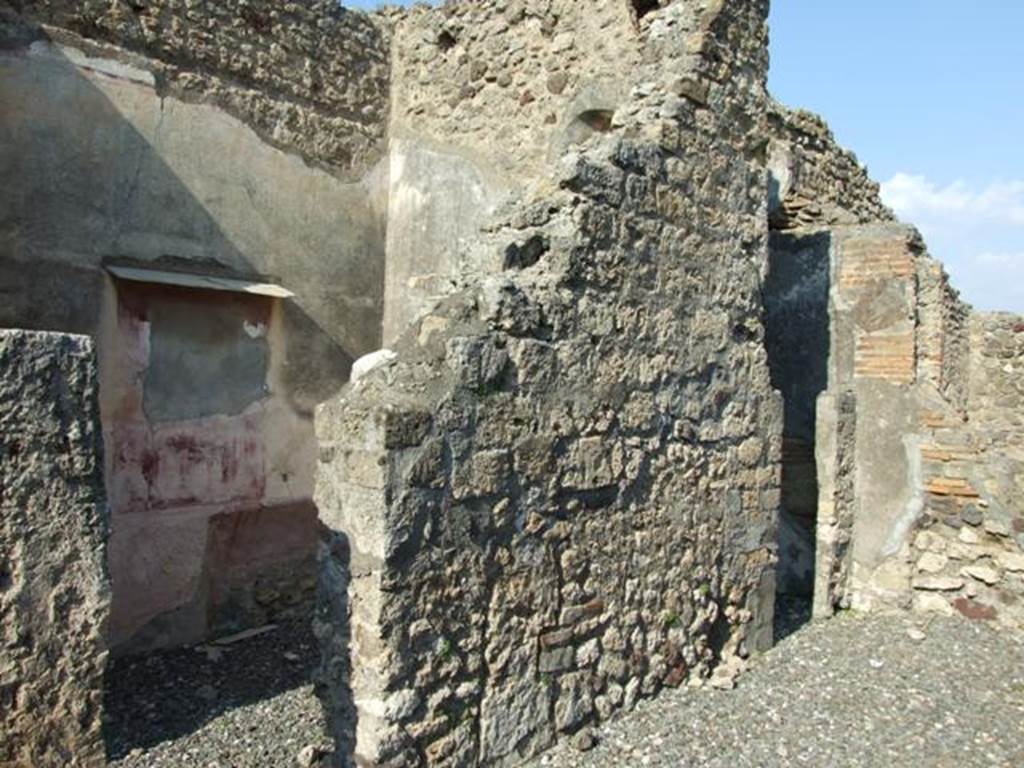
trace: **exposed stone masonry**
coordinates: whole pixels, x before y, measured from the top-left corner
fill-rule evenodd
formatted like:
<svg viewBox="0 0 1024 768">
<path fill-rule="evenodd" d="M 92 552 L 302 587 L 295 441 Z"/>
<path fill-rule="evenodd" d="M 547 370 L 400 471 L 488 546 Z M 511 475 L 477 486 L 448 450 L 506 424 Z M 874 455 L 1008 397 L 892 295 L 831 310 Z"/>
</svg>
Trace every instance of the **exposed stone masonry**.
<svg viewBox="0 0 1024 768">
<path fill-rule="evenodd" d="M 827 309 L 830 327 L 828 389 L 816 399 L 817 439 L 816 615 L 829 615 L 836 607 L 907 607 L 1020 626 L 1020 535 L 1020 459 L 1019 388 L 1009 380 L 1018 369 L 1021 323 L 1018 317 L 974 313 L 957 295 L 940 263 L 930 257 L 917 231 L 893 224 L 891 214 L 878 199 L 878 189 L 851 155 L 835 146 L 826 125 L 814 116 L 777 107 L 770 112 L 773 227 L 787 233 L 773 240 L 773 268 L 792 269 L 804 253 L 818 253 L 816 263 L 831 271 L 830 289 L 801 311 L 803 320 L 790 325 L 790 332 L 798 335 L 806 322 Z M 768 308 L 775 301 L 796 309 L 817 278 L 808 270 L 793 292 L 765 296 Z M 783 521 L 790 512 L 785 478 L 794 474 L 784 455 Z"/>
<path fill-rule="evenodd" d="M 391 157 L 387 295 L 397 300 L 386 302 L 384 337 L 388 345 L 420 314 L 469 274 L 501 269 L 501 255 L 492 248 L 471 248 L 497 208 L 520 199 L 526 190 L 550 174 L 550 168 L 570 146 L 610 127 L 611 113 L 628 98 L 628 74 L 639 62 L 638 36 L 626 2 L 600 2 L 583 5 L 573 0 L 447 3 L 435 8 L 417 6 L 394 16 L 392 120 L 389 128 Z"/>
<path fill-rule="evenodd" d="M 572 137 L 570 127 L 584 112 L 612 112 L 628 97 L 625 74 L 639 63 L 640 51 L 627 2 L 597 2 L 582 10 L 576 0 L 518 0 L 507 2 L 446 3 L 437 8 L 417 6 L 396 18 L 394 126 L 399 136 L 411 131 L 418 140 L 431 139 L 447 144 L 458 143 L 519 185 L 541 179 Z M 588 126 L 577 125 L 577 140 L 588 132 Z"/>
<path fill-rule="evenodd" d="M 371 765 L 510 765 L 659 689 L 705 678 L 769 642 L 773 509 L 778 502 L 779 404 L 769 384 L 757 303 L 766 256 L 765 173 L 756 159 L 764 99 L 763 4 L 747 3 L 729 10 L 672 5 L 641 45 L 660 46 L 659 67 L 638 70 L 630 101 L 616 112 L 611 136 L 598 137 L 563 159 L 555 193 L 540 190 L 488 236 L 498 256 L 539 236 L 549 247 L 528 267 L 472 281 L 415 324 L 394 347 L 398 355 L 317 413 L 321 460 L 317 499 L 323 521 L 348 543 L 352 576 L 352 697 L 358 712 L 355 759 Z M 671 90 L 680 75 L 707 85 L 704 99 L 680 98 Z M 705 53 L 721 39 L 745 41 L 725 63 Z M 333 712 L 335 730 L 345 736 L 345 710 Z M 345 645 L 328 637 L 326 646 L 335 659 Z"/>
<path fill-rule="evenodd" d="M 0 6 L 0 90 L 13 108 L 0 124 L 0 152 L 14 171 L 0 196 L 0 273 L 4 322 L 95 335 L 99 372 L 86 339 L 50 334 L 0 333 L 0 400 L 6 399 L 0 601 L 5 660 L 0 666 L 0 706 L 8 733 L 0 763 L 99 765 L 98 712 L 105 641 L 189 639 L 283 604 L 300 612 L 318 531 L 310 498 L 314 471 L 322 539 L 316 632 L 324 651 L 318 686 L 342 762 L 378 766 L 517 766 L 563 738 L 587 746 L 591 727 L 667 687 L 731 684 L 749 656 L 770 646 L 775 589 L 814 598 L 814 610 L 905 608 L 1022 626 L 1024 606 L 1024 320 L 970 310 L 912 227 L 896 222 L 866 171 L 818 117 L 775 104 L 766 92 L 768 0 L 480 0 L 363 14 L 324 0 L 280 4 L 266 0 L 29 0 Z M 294 299 L 240 298 L 194 288 L 208 275 L 282 283 Z M 172 272 L 187 285 L 130 285 L 104 268 L 129 265 Z M 107 625 L 105 494 L 110 493 L 115 609 Z M 103 491 L 95 400 L 99 375 L 108 463 Z"/>
<path fill-rule="evenodd" d="M 868 225 L 796 230 L 786 237 L 797 244 L 825 243 L 825 257 L 835 274 L 828 305 L 831 327 L 828 388 L 817 401 L 817 457 L 818 503 L 815 605 L 819 616 L 849 605 L 865 610 L 899 607 L 996 621 L 1008 627 L 1021 627 L 1021 550 L 1022 546 L 1020 389 L 1018 379 L 1024 325 L 1017 316 L 976 313 L 960 300 L 939 263 L 930 258 L 916 230 L 882 222 Z M 779 251 L 773 258 L 791 262 L 794 256 Z"/>
<path fill-rule="evenodd" d="M 161 92 L 185 100 L 212 103 L 248 122 L 269 143 L 298 150 L 308 161 L 322 164 L 350 177 L 359 178 L 381 158 L 384 149 L 389 101 L 388 31 L 375 17 L 346 10 L 333 0 L 281 3 L 270 0 L 235 0 L 204 2 L 197 0 L 84 0 L 18 0 L 0 7 L 0 43 L 21 45 L 44 34 L 61 40 L 66 31 L 86 40 L 111 44 L 162 63 L 157 75 Z M 117 52 L 99 50 L 100 55 L 117 56 Z"/>
<path fill-rule="evenodd" d="M 106 650 L 103 632 L 109 611 L 110 592 L 105 563 L 108 520 L 102 475 L 102 448 L 98 414 L 96 358 L 91 342 L 85 337 L 0 330 L 0 650 L 0 765 L 15 768 L 65 766 L 91 768 L 105 764 L 101 727 L 101 707 Z"/>
<path fill-rule="evenodd" d="M 881 202 L 878 184 L 870 178 L 853 153 L 839 146 L 827 124 L 818 116 L 803 110 L 792 110 L 773 101 L 769 109 L 768 130 L 772 139 L 769 145 L 769 164 L 774 174 L 771 191 L 772 227 L 780 230 L 869 223 L 894 220 L 893 213 Z"/>
<path fill-rule="evenodd" d="M 921 447 L 926 508 L 925 524 L 914 540 L 914 602 L 919 609 L 948 613 L 955 610 L 969 618 L 993 620 L 1015 628 L 1024 625 L 1024 606 L 1020 605 L 1024 588 L 1024 504 L 1019 493 L 1024 476 L 1024 421 L 1021 416 L 1024 397 L 1020 374 L 1024 360 L 1024 324 L 1018 316 L 983 312 L 970 317 L 970 368 L 959 372 L 970 388 L 965 416 L 948 409 L 923 413 L 926 438 Z"/>
</svg>

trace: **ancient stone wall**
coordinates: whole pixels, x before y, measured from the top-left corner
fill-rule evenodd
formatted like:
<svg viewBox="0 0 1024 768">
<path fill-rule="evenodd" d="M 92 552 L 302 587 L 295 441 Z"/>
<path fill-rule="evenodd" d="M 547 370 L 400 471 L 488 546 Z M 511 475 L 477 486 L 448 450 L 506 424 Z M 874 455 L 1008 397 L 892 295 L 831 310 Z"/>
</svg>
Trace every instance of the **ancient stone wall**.
<svg viewBox="0 0 1024 768">
<path fill-rule="evenodd" d="M 770 386 L 760 316 L 760 285 L 767 258 L 766 174 L 760 156 L 766 63 L 765 2 L 673 4 L 646 19 L 643 49 L 659 56 L 637 79 L 646 83 L 614 115 L 611 130 L 566 153 L 544 192 L 527 199 L 475 247 L 492 247 L 507 271 L 472 281 L 417 322 L 396 344 L 397 359 L 378 368 L 317 412 L 321 451 L 317 495 L 321 518 L 336 536 L 324 569 L 326 588 L 340 589 L 344 580 L 325 578 L 351 564 L 351 591 L 326 595 L 318 628 L 325 647 L 324 695 L 338 742 L 351 744 L 349 700 L 357 711 L 355 758 L 371 765 L 511 765 L 664 687 L 728 674 L 738 659 L 770 643 L 774 522 L 779 499 L 781 404 Z M 350 628 L 333 608 L 351 598 Z"/>
<path fill-rule="evenodd" d="M 955 291 L 940 263 L 929 256 L 917 231 L 897 223 L 879 199 L 878 187 L 850 153 L 838 147 L 826 125 L 816 116 L 772 105 L 768 118 L 771 226 L 775 231 L 765 301 L 772 378 L 786 396 L 786 440 L 784 444 L 779 578 L 787 591 L 807 575 L 813 558 L 815 614 L 825 616 L 840 608 L 912 607 L 1017 623 L 1020 586 L 1013 572 L 999 563 L 1015 564 L 1014 515 L 1003 500 L 1020 493 L 1021 479 L 1015 472 L 1013 439 L 1012 387 L 994 377 L 989 355 L 995 338 L 1013 338 L 990 330 L 991 320 L 973 314 Z M 828 334 L 823 346 L 813 340 L 823 311 Z M 979 407 L 995 418 L 1000 427 L 981 426 Z M 827 366 L 827 388 L 815 374 L 819 363 Z M 811 466 L 804 460 L 808 439 L 814 455 Z M 1013 357 L 1004 344 L 994 343 L 1002 356 Z M 806 504 L 806 494 L 817 492 L 817 503 Z"/>
<path fill-rule="evenodd" d="M 835 229 L 832 236 L 835 282 L 831 299 L 830 392 L 833 406 L 851 396 L 855 409 L 851 467 L 854 511 L 849 555 L 850 591 L 840 600 L 861 609 L 905 603 L 908 583 L 903 563 L 910 536 L 923 511 L 919 481 L 921 469 L 917 447 L 920 413 L 928 393 L 918 375 L 917 356 L 919 289 L 916 270 L 924 255 L 915 231 L 901 225 L 885 224 Z M 819 417 L 827 422 L 840 415 L 819 412 Z"/>
<path fill-rule="evenodd" d="M 0 7 L 0 182 L 0 325 L 90 334 L 97 341 L 113 529 L 111 564 L 116 596 L 110 637 L 118 646 L 187 643 L 215 630 L 231 631 L 310 601 L 318 529 L 312 504 L 315 405 L 343 386 L 353 359 L 380 347 L 384 273 L 389 52 L 387 30 L 372 18 L 328 3 L 24 2 Z M 233 298 L 230 293 L 149 285 L 113 278 L 107 268 L 122 267 L 277 282 L 296 294 L 286 301 Z"/>
<path fill-rule="evenodd" d="M 106 764 L 101 733 L 102 681 L 106 658 L 103 630 L 109 611 L 110 590 L 105 563 L 108 520 L 102 473 L 102 448 L 97 395 L 97 363 L 92 343 L 84 337 L 6 330 L 0 332 L 0 645 L 3 649 L 0 682 L 0 765 L 18 768 L 53 766 L 100 766 Z"/>
<path fill-rule="evenodd" d="M 880 199 L 879 186 L 869 175 L 853 153 L 839 146 L 827 124 L 818 116 L 802 110 L 792 110 L 773 102 L 769 110 L 768 124 L 770 165 L 773 174 L 770 208 L 773 228 L 783 230 L 820 226 L 863 224 L 874 222 L 894 221 L 894 216 Z"/>
<path fill-rule="evenodd" d="M 919 329 L 917 342 L 920 372 L 954 409 L 964 413 L 968 406 L 970 371 L 970 324 L 971 308 L 959 296 L 940 262 L 932 258 L 919 260 L 917 275 L 920 293 L 920 299 L 917 313 Z"/>
<path fill-rule="evenodd" d="M 548 160 L 557 157 L 567 144 L 585 138 L 586 130 L 570 136 L 562 135 L 586 111 L 612 112 L 629 97 L 631 75 L 640 58 L 640 32 L 629 13 L 629 2 L 597 2 L 585 7 L 571 0 L 522 0 L 510 3 L 497 0 L 469 3 L 446 3 L 435 9 L 419 5 L 401 16 L 395 31 L 394 97 L 392 125 L 399 134 L 414 133 L 417 141 L 433 141 L 481 160 L 507 179 L 527 187 L 548 174 Z M 601 130 L 597 114 L 590 132 Z"/>
<path fill-rule="evenodd" d="M 1024 413 L 1021 409 L 1024 380 L 1018 375 L 1024 352 L 1024 318 L 1009 313 L 975 312 L 970 317 L 970 380 L 969 407 L 972 422 L 990 430 L 993 440 L 1009 442 L 1019 439 L 1024 425 Z"/>
<path fill-rule="evenodd" d="M 907 329 L 918 287 L 906 283 L 907 272 L 893 273 L 885 253 L 874 253 L 875 241 L 852 242 L 845 258 L 839 244 L 858 224 L 882 240 L 892 236 L 893 259 L 902 260 L 908 234 L 886 229 L 895 218 L 881 201 L 879 188 L 853 154 L 839 145 L 821 117 L 772 102 L 768 106 L 769 221 L 772 232 L 769 272 L 764 294 L 768 351 L 774 384 L 784 394 L 786 405 L 780 517 L 778 579 L 781 594 L 799 596 L 813 590 L 816 615 L 827 615 L 851 604 L 857 510 L 857 433 L 869 419 L 861 423 L 853 380 L 854 357 L 859 354 L 861 373 L 892 375 L 891 366 L 899 355 L 907 356 Z M 937 330 L 941 330 L 945 296 L 938 276 L 924 289 L 938 315 Z M 901 347 L 893 347 L 892 330 L 902 319 Z M 879 312 L 859 329 L 857 318 Z M 934 360 L 942 360 L 938 348 Z"/>
<path fill-rule="evenodd" d="M 524 0 L 510 3 L 487 0 L 483 2 L 450 2 L 436 8 L 417 6 L 396 17 L 393 47 L 393 102 L 390 129 L 391 168 L 385 344 L 392 342 L 413 319 L 470 272 L 500 271 L 490 252 L 458 247 L 460 240 L 472 239 L 500 205 L 518 198 L 549 173 L 550 164 L 569 146 L 610 127 L 611 113 L 628 98 L 640 52 L 640 33 L 625 1 L 605 0 L 583 4 L 572 0 Z"/>
<path fill-rule="evenodd" d="M 389 66 L 386 28 L 372 16 L 347 10 L 331 0 L 282 4 L 271 0 L 231 0 L 211 3 L 192 0 L 85 0 L 17 0 L 0 9 L 4 46 L 21 45 L 49 36 L 61 43 L 64 30 L 82 39 L 108 43 L 159 63 L 154 72 L 162 95 L 214 104 L 253 127 L 266 142 L 298 152 L 308 161 L 324 165 L 353 178 L 360 178 L 380 159 L 385 141 L 388 104 Z"/>
<path fill-rule="evenodd" d="M 846 604 L 864 610 L 899 607 L 992 620 L 1014 627 L 1021 626 L 1021 527 L 1021 433 L 1019 376 L 1022 322 L 1015 316 L 974 313 L 956 294 L 940 264 L 928 255 L 916 231 L 896 224 L 833 228 L 828 234 L 834 278 L 830 299 L 829 388 L 817 402 L 819 500 L 817 538 L 816 611 L 822 615 Z"/>
<path fill-rule="evenodd" d="M 1024 426 L 1021 373 L 1024 362 L 1024 319 L 1018 316 L 993 313 L 973 313 L 969 323 L 970 342 L 969 371 L 963 371 L 970 391 L 965 415 L 950 409 L 934 409 L 923 416 L 928 439 L 922 449 L 928 517 L 914 540 L 914 603 L 919 609 L 947 613 L 956 611 L 972 619 L 992 620 L 1017 629 L 1024 626 L 1024 509 Z"/>
</svg>

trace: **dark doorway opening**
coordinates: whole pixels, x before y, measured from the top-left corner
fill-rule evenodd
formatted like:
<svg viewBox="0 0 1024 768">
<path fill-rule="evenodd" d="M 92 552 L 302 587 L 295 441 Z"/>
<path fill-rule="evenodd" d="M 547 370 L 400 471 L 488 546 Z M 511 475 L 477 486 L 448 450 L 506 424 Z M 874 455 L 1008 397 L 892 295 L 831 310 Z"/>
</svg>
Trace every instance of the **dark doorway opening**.
<svg viewBox="0 0 1024 768">
<path fill-rule="evenodd" d="M 778 529 L 778 553 L 775 637 L 777 642 L 810 620 L 815 580 L 816 534 L 818 503 L 818 482 L 816 460 L 817 398 L 828 387 L 828 362 L 830 345 L 829 296 L 830 281 L 830 238 L 828 233 L 796 234 L 773 232 L 770 243 L 769 271 L 764 290 L 766 346 L 773 385 L 784 397 L 784 421 L 782 463 L 782 499 Z"/>
</svg>

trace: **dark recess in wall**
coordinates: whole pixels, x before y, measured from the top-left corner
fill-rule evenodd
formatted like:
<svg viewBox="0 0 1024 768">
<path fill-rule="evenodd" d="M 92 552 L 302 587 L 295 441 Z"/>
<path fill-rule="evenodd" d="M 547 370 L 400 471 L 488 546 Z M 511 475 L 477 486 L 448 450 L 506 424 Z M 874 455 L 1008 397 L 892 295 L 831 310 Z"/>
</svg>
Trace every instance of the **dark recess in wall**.
<svg viewBox="0 0 1024 768">
<path fill-rule="evenodd" d="M 600 133 L 606 133 L 610 131 L 612 126 L 613 114 L 612 110 L 604 110 L 596 109 L 586 111 L 579 115 L 578 121 L 593 131 Z"/>
<path fill-rule="evenodd" d="M 548 251 L 550 246 L 547 238 L 537 235 L 530 238 L 524 243 L 513 243 L 506 250 L 504 264 L 504 269 L 523 269 L 535 265 Z"/>
<path fill-rule="evenodd" d="M 634 11 L 638 20 L 642 18 L 649 13 L 657 10 L 660 8 L 660 4 L 659 0 L 631 0 Z"/>
<path fill-rule="evenodd" d="M 437 45 L 442 51 L 446 52 L 454 48 L 457 43 L 457 38 L 450 32 L 446 30 L 440 32 L 437 39 Z"/>
</svg>

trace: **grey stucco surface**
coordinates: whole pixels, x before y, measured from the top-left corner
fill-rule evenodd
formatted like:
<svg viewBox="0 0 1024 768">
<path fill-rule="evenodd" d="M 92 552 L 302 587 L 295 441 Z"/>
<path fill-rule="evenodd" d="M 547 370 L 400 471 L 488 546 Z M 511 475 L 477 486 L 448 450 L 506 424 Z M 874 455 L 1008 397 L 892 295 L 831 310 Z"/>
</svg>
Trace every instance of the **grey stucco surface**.
<svg viewBox="0 0 1024 768">
<path fill-rule="evenodd" d="M 861 226 L 835 227 L 832 232 L 830 313 L 829 404 L 839 409 L 846 398 L 856 406 L 855 418 L 840 412 L 818 415 L 825 419 L 836 419 L 837 429 L 853 430 L 846 437 L 854 454 L 852 464 L 840 468 L 843 474 L 833 477 L 835 493 L 848 483 L 852 489 L 852 542 L 847 551 L 849 561 L 839 569 L 849 568 L 849 592 L 840 598 L 859 608 L 908 606 L 910 574 L 902 563 L 902 553 L 922 513 L 918 427 L 922 403 L 914 347 L 918 293 L 914 272 L 919 257 L 914 231 L 903 225 L 884 222 Z M 895 338 L 909 341 L 893 347 Z"/>
<path fill-rule="evenodd" d="M 265 328 L 248 324 L 242 307 L 235 303 L 207 301 L 197 307 L 196 303 L 166 302 L 153 304 L 150 313 L 150 359 L 144 382 L 144 409 L 151 422 L 178 421 L 222 414 L 235 416 L 268 394 L 267 378 L 270 354 Z"/>
<path fill-rule="evenodd" d="M 478 234 L 488 217 L 508 193 L 508 184 L 481 160 L 455 147 L 446 147 L 409 136 L 392 139 L 391 146 L 386 278 L 383 335 L 385 345 L 395 341 L 410 324 L 452 289 L 460 273 L 458 259 L 460 244 Z"/>
<path fill-rule="evenodd" d="M 5 324 L 95 333 L 104 282 L 100 266 L 113 261 L 205 272 L 271 276 L 296 292 L 295 305 L 308 320 L 304 334 L 314 327 L 342 354 L 355 358 L 379 345 L 383 287 L 384 216 L 374 191 L 379 177 L 371 173 L 365 182 L 344 181 L 305 165 L 300 158 L 265 144 L 251 128 L 213 106 L 178 101 L 158 94 L 146 61 L 119 62 L 112 50 L 108 59 L 84 58 L 77 50 L 40 41 L 28 48 L 0 51 L 0 97 L 8 108 L 0 125 L 0 160 L 19 184 L 5 184 L 0 194 L 0 285 L 11 298 L 0 314 Z M 314 378 L 320 369 L 316 359 L 308 359 L 299 378 Z"/>
<path fill-rule="evenodd" d="M 853 554 L 856 565 L 869 569 L 875 568 L 897 552 L 904 544 L 923 508 L 920 496 L 920 466 L 915 467 L 918 442 L 914 436 L 919 405 L 914 393 L 892 384 L 873 382 L 858 382 L 855 390 L 859 413 L 856 436 L 858 489 L 857 497 L 858 517 L 855 525 Z"/>
<path fill-rule="evenodd" d="M 261 550 L 247 527 L 260 526 L 270 541 L 280 543 L 279 559 L 306 569 L 294 582 L 307 582 L 316 541 L 312 517 L 313 408 L 345 383 L 352 360 L 380 346 L 383 293 L 386 167 L 381 165 L 381 143 L 354 168 L 336 169 L 307 163 L 308 144 L 290 146 L 283 131 L 271 145 L 262 131 L 213 99 L 190 98 L 163 88 L 164 62 L 64 30 L 38 31 L 32 41 L 4 39 L 12 9 L 0 13 L 0 164 L 6 180 L 0 192 L 0 325 L 89 334 L 95 338 L 104 383 L 101 401 L 108 452 L 108 484 L 115 519 L 110 563 L 116 592 L 110 638 L 120 646 L 151 620 L 146 636 L 164 642 L 201 639 L 218 606 L 202 590 L 225 592 L 230 573 L 206 547 L 215 537 L 207 517 L 227 512 L 241 533 L 224 545 L 238 556 L 252 556 L 274 581 L 274 553 Z M 123 293 L 103 268 L 112 263 L 207 274 L 270 278 L 296 293 L 253 331 L 262 338 L 247 340 L 244 323 L 238 326 L 244 350 L 237 357 L 211 343 L 190 363 L 178 354 L 212 340 L 209 313 L 223 297 L 194 302 L 195 316 L 180 308 L 173 319 L 154 315 L 151 336 L 140 325 L 138 343 L 128 343 L 117 323 Z M 143 373 L 151 424 L 142 424 L 119 376 L 129 369 Z M 289 514 L 306 551 L 278 528 Z"/>
</svg>

